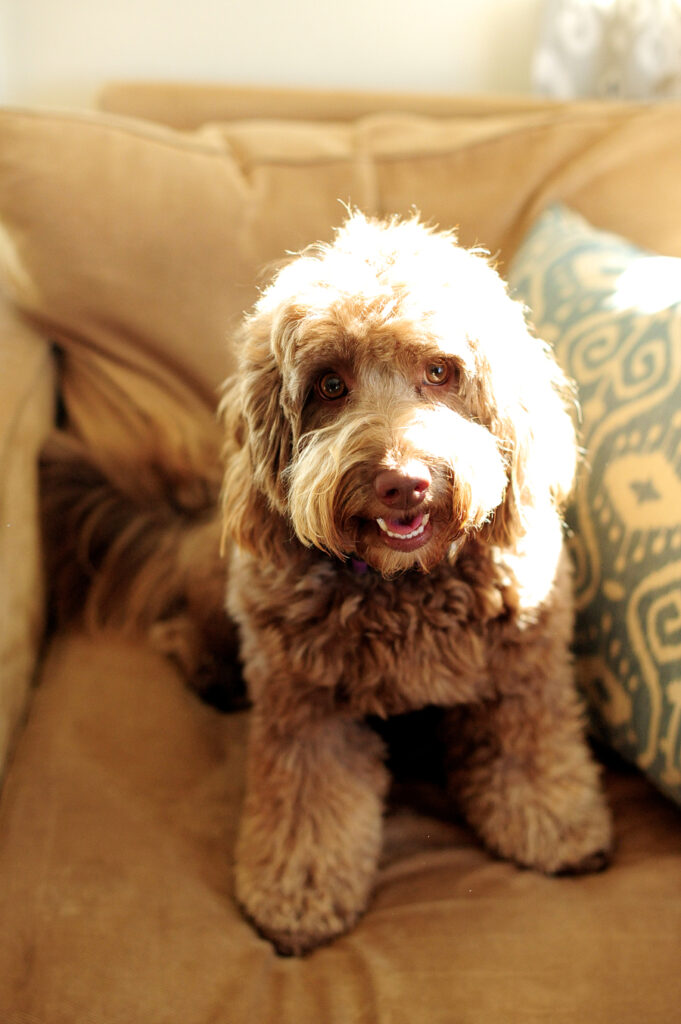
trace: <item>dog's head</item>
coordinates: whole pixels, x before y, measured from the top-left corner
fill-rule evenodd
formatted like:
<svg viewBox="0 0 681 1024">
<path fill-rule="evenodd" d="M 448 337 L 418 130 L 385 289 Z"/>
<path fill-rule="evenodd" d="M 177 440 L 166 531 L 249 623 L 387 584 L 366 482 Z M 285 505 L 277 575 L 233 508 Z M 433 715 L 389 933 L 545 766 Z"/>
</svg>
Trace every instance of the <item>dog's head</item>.
<svg viewBox="0 0 681 1024">
<path fill-rule="evenodd" d="M 292 540 L 342 558 L 355 556 L 387 576 L 417 566 L 426 571 L 454 552 L 471 533 L 501 547 L 513 547 L 536 515 L 555 508 L 571 487 L 575 466 L 575 438 L 567 383 L 546 346 L 527 330 L 522 308 L 508 297 L 504 283 L 482 254 L 459 247 L 452 233 L 432 231 L 415 219 L 377 223 L 355 212 L 338 232 L 332 245 L 311 248 L 282 268 L 245 321 L 239 374 L 229 383 L 222 403 L 227 432 L 223 509 L 226 532 L 239 544 L 269 558 L 281 557 Z"/>
</svg>

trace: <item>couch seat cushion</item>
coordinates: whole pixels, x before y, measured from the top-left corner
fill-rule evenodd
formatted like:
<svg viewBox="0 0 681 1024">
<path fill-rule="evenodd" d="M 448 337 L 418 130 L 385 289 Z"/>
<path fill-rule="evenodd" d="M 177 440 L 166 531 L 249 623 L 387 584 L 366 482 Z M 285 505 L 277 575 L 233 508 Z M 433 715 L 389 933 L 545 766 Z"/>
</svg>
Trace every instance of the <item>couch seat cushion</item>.
<svg viewBox="0 0 681 1024">
<path fill-rule="evenodd" d="M 153 1022 L 157 1024 L 414 1024 L 568 1022 L 584 1020 L 592 1024 L 667 1024 L 676 1017 L 681 996 L 677 941 L 681 931 L 681 817 L 639 775 L 609 773 L 607 782 L 615 813 L 618 846 L 613 867 L 600 875 L 552 880 L 490 858 L 458 822 L 433 815 L 424 797 L 395 805 L 387 817 L 385 850 L 374 901 L 355 931 L 302 960 L 282 959 L 244 923 L 232 901 L 231 861 L 243 781 L 243 758 L 248 712 L 223 717 L 188 694 L 171 667 L 145 647 L 112 636 L 95 639 L 71 633 L 52 642 L 29 722 L 4 789 L 0 814 L 0 1020 L 46 1024 Z"/>
</svg>

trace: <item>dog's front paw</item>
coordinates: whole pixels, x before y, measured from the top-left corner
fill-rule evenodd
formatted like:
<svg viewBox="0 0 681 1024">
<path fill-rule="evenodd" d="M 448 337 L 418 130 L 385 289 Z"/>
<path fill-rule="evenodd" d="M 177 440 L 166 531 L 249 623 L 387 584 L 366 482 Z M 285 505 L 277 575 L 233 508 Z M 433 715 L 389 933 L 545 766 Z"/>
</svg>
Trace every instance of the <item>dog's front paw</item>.
<svg viewBox="0 0 681 1024">
<path fill-rule="evenodd" d="M 262 935 L 271 940 L 281 954 L 300 955 L 349 930 L 365 909 L 373 884 L 381 843 L 383 799 L 388 779 L 382 760 L 383 745 L 365 725 L 340 716 L 298 723 L 296 736 L 282 735 L 280 724 L 259 716 L 257 704 L 252 719 L 249 778 L 235 854 L 235 895 L 243 911 Z"/>
<path fill-rule="evenodd" d="M 333 882 L 322 887 L 315 886 L 310 880 L 295 889 L 290 889 L 286 885 L 264 886 L 259 879 L 251 877 L 248 869 L 237 870 L 237 899 L 243 913 L 261 935 L 272 943 L 278 953 L 283 956 L 301 956 L 347 932 L 362 914 L 367 900 L 366 894 L 360 894 Z"/>
<path fill-rule="evenodd" d="M 499 802 L 493 813 L 488 813 L 476 823 L 484 842 L 502 857 L 548 874 L 577 874 L 602 870 L 608 864 L 612 847 L 612 824 L 610 812 L 599 789 L 589 787 L 575 793 L 559 792 L 541 794 L 530 788 L 520 787 L 517 791 L 507 793 L 507 799 Z"/>
</svg>

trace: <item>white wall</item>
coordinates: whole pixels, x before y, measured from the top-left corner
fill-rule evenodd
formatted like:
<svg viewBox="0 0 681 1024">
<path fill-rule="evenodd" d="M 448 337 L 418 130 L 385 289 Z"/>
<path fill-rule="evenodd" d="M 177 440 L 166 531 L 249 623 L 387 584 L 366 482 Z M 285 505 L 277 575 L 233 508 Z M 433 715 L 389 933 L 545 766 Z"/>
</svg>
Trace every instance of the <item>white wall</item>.
<svg viewBox="0 0 681 1024">
<path fill-rule="evenodd" d="M 90 105 L 102 83 L 115 78 L 166 79 L 261 84 L 467 92 L 483 91 L 528 92 L 530 88 L 530 62 L 542 0 L 0 0 L 0 101 L 24 104 Z"/>
</svg>

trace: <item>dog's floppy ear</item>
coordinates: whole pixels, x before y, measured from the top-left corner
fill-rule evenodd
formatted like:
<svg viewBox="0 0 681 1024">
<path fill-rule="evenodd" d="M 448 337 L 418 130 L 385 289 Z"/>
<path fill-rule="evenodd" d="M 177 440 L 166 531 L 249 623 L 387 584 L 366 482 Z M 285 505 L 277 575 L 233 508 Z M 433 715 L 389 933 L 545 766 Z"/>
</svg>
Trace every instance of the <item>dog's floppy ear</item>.
<svg viewBox="0 0 681 1024">
<path fill-rule="evenodd" d="M 550 348 L 529 331 L 521 305 L 508 301 L 510 316 L 498 343 L 504 350 L 500 358 L 493 358 L 487 368 L 494 398 L 491 426 L 508 461 L 508 484 L 503 503 L 489 525 L 490 540 L 505 546 L 511 546 L 531 528 L 530 524 L 543 510 L 561 508 L 572 490 L 576 470 L 577 452 L 575 429 L 576 399 L 571 385 L 557 364 Z"/>
<path fill-rule="evenodd" d="M 286 520 L 286 500 L 283 476 L 291 453 L 292 427 L 282 405 L 282 377 L 272 346 L 272 335 L 275 328 L 273 315 L 268 311 L 256 312 L 245 320 L 242 330 L 239 373 L 225 385 L 220 410 L 225 430 L 224 467 L 222 494 L 223 538 L 230 538 L 243 548 L 275 560 L 290 533 Z"/>
</svg>

